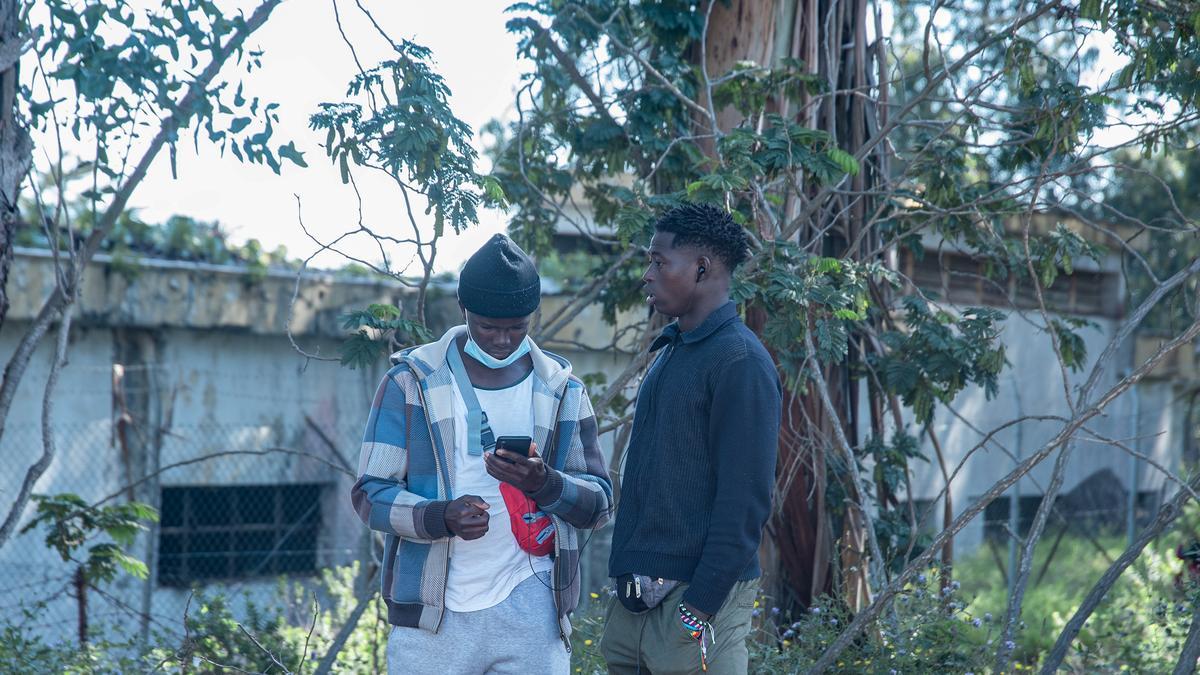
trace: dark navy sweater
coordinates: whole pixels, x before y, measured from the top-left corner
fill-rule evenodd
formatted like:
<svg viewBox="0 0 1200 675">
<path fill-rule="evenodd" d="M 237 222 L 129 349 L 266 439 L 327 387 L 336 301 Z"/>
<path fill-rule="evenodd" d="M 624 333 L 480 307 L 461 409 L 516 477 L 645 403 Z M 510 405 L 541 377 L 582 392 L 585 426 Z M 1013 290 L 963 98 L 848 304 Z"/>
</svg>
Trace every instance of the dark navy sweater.
<svg viewBox="0 0 1200 675">
<path fill-rule="evenodd" d="M 610 558 L 610 576 L 632 573 L 690 582 L 683 601 L 704 612 L 715 615 L 736 581 L 757 578 L 761 573 L 757 556 L 762 530 L 770 512 L 781 412 L 781 390 L 774 362 L 759 340 L 741 321 L 732 302 L 711 313 L 694 331 L 681 332 L 675 323 L 668 326 L 650 348 L 658 353 L 639 389 L 630 443 L 627 451 Z"/>
</svg>

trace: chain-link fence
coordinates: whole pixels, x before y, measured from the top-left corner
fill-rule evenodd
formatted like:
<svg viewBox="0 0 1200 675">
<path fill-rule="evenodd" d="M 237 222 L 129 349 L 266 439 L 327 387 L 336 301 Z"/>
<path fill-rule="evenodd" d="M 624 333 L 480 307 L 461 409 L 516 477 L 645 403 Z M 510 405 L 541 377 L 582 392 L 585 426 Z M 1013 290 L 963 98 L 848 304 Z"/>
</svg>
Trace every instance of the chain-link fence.
<svg viewBox="0 0 1200 675">
<path fill-rule="evenodd" d="M 139 431 L 151 455 L 138 461 L 122 453 L 133 444 L 132 435 L 122 445 L 120 423 L 59 424 L 55 435 L 59 451 L 52 470 L 39 484 L 37 493 L 77 493 L 91 504 L 111 504 L 134 500 L 153 505 L 160 515 L 127 551 L 148 565 L 145 580 L 124 573 L 109 583 L 80 578 L 88 545 L 105 540 L 97 536 L 66 562 L 44 542 L 45 526 L 17 535 L 0 552 L 0 612 L 19 619 L 24 629 L 52 644 L 67 645 L 84 640 L 137 641 L 178 647 L 184 634 L 185 615 L 195 621 L 204 600 L 220 596 L 238 621 L 246 621 L 256 610 L 287 616 L 294 625 L 308 625 L 313 593 L 324 616 L 338 601 L 337 618 L 343 620 L 356 600 L 331 595 L 348 589 L 356 596 L 377 595 L 377 569 L 382 553 L 379 543 L 353 513 L 349 495 L 356 467 L 358 424 L 330 431 L 310 420 L 297 427 L 214 424 L 175 426 L 154 438 Z M 580 577 L 586 592 L 605 585 L 609 529 L 584 535 L 586 561 Z M 6 445 L 31 453 L 41 449 L 40 428 L 19 423 L 6 431 Z M 373 619 L 363 623 L 363 629 L 381 631 L 385 643 L 387 624 Z M 324 630 L 324 646 L 340 627 L 334 624 Z M 331 573 L 341 581 L 330 586 Z"/>
<path fill-rule="evenodd" d="M 197 588 L 227 597 L 233 606 L 269 605 L 282 576 L 303 584 L 330 568 L 371 560 L 370 540 L 351 510 L 348 495 L 354 472 L 351 440 L 358 433 L 356 428 L 326 429 L 313 422 L 301 427 L 203 424 L 167 429 L 149 444 L 148 457 L 132 458 L 119 421 L 56 426 L 57 458 L 38 486 L 37 493 L 76 493 L 90 504 L 110 504 L 136 500 L 153 506 L 160 515 L 127 551 L 148 565 L 145 580 L 124 574 L 105 584 L 80 577 L 89 546 L 104 541 L 103 534 L 92 539 L 66 560 L 45 544 L 46 525 L 17 535 L 0 552 L 0 611 L 10 617 L 28 614 L 23 626 L 56 643 L 103 630 L 116 637 L 148 636 L 152 631 L 182 632 L 184 611 Z M 6 446 L 28 453 L 41 450 L 41 432 L 37 427 L 17 424 L 6 430 Z"/>
<path fill-rule="evenodd" d="M 0 611 L 51 642 L 68 643 L 101 635 L 130 639 L 183 634 L 185 612 L 197 610 L 197 597 L 225 596 L 236 617 L 247 617 L 249 606 L 295 609 L 295 593 L 281 587 L 280 580 L 320 593 L 330 592 L 321 575 L 359 562 L 350 584 L 356 594 L 378 587 L 368 577 L 380 560 L 380 548 L 352 511 L 348 496 L 354 477 L 361 423 L 359 403 L 347 403 L 339 421 L 324 423 L 300 413 L 288 420 L 236 424 L 180 412 L 158 412 L 163 424 L 150 425 L 121 418 L 91 420 L 84 409 L 55 427 L 57 458 L 38 486 L 37 493 L 76 493 L 89 503 L 146 502 L 162 516 L 127 550 L 148 565 L 145 580 L 122 574 L 111 582 L 98 583 L 79 577 L 86 544 L 67 562 L 44 543 L 45 527 L 18 535 L 0 550 Z M 1169 485 L 1164 480 L 1129 499 L 1125 478 L 1109 475 L 1083 481 L 1060 497 L 1044 536 L 1033 584 L 1049 577 L 1080 548 L 1062 542 L 1081 542 L 1103 557 L 1125 533 L 1130 517 L 1138 528 L 1153 518 Z M 982 515 L 981 543 L 974 554 L 1007 579 L 1012 563 L 1012 546 L 1026 536 L 1041 497 L 1025 493 L 1013 504 L 1007 496 L 994 501 Z M 585 535 L 584 602 L 607 582 L 606 564 L 609 529 Z M 19 421 L 5 430 L 4 448 L 13 465 L 23 467 L 42 450 L 40 427 Z M 278 401 L 248 389 L 221 393 L 228 401 L 222 419 L 259 416 L 263 409 L 279 408 Z M 940 529 L 941 505 L 917 502 L 926 532 Z M 13 494 L 20 475 L 3 476 L 3 494 Z M 306 620 L 301 612 L 292 621 L 302 626 Z M 371 623 L 386 631 L 377 616 Z"/>
</svg>

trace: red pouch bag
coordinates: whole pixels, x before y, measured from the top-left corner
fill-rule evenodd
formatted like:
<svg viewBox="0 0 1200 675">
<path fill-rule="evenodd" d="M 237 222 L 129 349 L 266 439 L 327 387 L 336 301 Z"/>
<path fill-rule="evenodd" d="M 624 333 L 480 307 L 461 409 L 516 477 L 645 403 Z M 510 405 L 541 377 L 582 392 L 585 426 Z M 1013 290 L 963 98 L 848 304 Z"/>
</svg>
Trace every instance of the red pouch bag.
<svg viewBox="0 0 1200 675">
<path fill-rule="evenodd" d="M 500 491 L 509 514 L 512 532 L 520 548 L 528 553 L 538 556 L 544 556 L 554 552 L 555 525 L 549 515 L 541 511 L 534 500 L 525 495 L 520 489 L 506 483 L 500 483 Z"/>
</svg>

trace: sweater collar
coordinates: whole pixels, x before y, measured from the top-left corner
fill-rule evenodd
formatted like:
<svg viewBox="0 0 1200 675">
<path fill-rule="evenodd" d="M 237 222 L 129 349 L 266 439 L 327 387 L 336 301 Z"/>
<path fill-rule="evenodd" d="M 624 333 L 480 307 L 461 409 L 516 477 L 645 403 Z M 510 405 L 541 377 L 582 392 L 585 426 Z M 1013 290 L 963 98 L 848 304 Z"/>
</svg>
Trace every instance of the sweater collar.
<svg viewBox="0 0 1200 675">
<path fill-rule="evenodd" d="M 701 324 L 694 329 L 686 332 L 679 329 L 677 320 L 665 327 L 659 337 L 655 339 L 650 348 L 651 352 L 657 351 L 668 344 L 678 340 L 685 344 L 691 344 L 702 341 L 738 317 L 736 306 L 734 302 L 730 301 L 709 314 Z"/>
</svg>

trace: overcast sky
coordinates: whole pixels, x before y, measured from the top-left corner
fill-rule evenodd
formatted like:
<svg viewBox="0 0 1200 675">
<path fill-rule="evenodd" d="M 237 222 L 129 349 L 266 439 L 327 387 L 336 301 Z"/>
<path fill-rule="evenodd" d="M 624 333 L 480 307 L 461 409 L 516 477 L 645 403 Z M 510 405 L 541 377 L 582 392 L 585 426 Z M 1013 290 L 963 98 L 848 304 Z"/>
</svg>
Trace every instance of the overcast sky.
<svg viewBox="0 0 1200 675">
<path fill-rule="evenodd" d="M 319 103 L 342 101 L 348 81 L 358 71 L 336 28 L 332 0 L 284 2 L 250 41 L 264 52 L 262 69 L 248 75 L 241 73 L 247 93 L 280 103 L 278 124 L 272 146 L 294 140 L 310 166 L 305 170 L 286 163 L 280 177 L 264 165 L 242 164 L 231 155 L 221 157 L 214 147 L 201 144 L 198 157 L 190 141 L 178 143 L 178 180 L 172 178 L 166 151 L 130 201 L 142 218 L 155 222 L 175 213 L 223 223 L 238 241 L 256 237 L 269 248 L 285 244 L 291 257 L 305 257 L 318 248 L 298 227 L 296 194 L 300 197 L 305 225 L 319 237 L 329 240 L 358 223 L 357 200 L 319 148 L 325 134 L 308 130 L 308 119 Z M 453 111 L 474 129 L 509 112 L 519 72 L 514 37 L 505 31 L 507 0 L 388 0 L 362 0 L 393 39 L 407 38 L 430 48 L 453 95 Z M 398 210 L 400 197 L 395 187 L 364 175 L 360 187 L 363 193 L 365 222 L 376 230 L 403 237 L 409 226 Z M 337 0 L 342 20 L 365 68 L 387 57 L 390 50 L 352 0 Z M 504 230 L 504 213 L 483 211 L 480 226 L 465 235 L 449 238 L 439 252 L 438 271 L 454 271 L 491 234 Z M 378 260 L 378 248 L 362 241 L 349 247 L 355 254 Z M 344 260 L 325 253 L 315 264 L 340 267 Z M 401 268 L 412 253 L 389 252 Z M 40 147 L 51 147 L 52 138 L 35 138 Z M 238 74 L 231 66 L 222 75 Z"/>
</svg>

